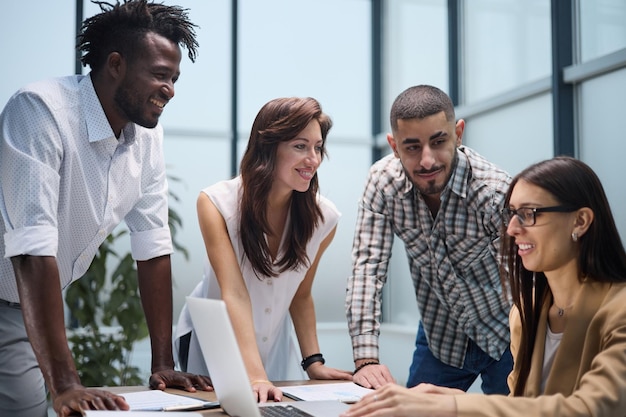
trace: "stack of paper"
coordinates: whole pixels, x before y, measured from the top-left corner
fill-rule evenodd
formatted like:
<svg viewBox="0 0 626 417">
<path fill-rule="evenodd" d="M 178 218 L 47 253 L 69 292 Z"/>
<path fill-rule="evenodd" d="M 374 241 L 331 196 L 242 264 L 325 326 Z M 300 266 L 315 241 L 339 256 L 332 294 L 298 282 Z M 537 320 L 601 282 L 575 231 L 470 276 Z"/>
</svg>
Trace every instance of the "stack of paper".
<svg viewBox="0 0 626 417">
<path fill-rule="evenodd" d="M 118 394 L 124 397 L 130 408 L 131 413 L 125 412 L 124 416 L 135 417 L 152 417 L 155 415 L 150 411 L 181 411 L 196 410 L 219 407 L 219 401 L 211 402 L 198 399 L 187 396 L 171 394 L 160 390 L 147 390 Z M 117 411 L 85 411 L 83 416 L 94 417 L 106 417 Z M 180 416 L 188 417 L 200 414 L 185 413 Z M 172 417 L 179 416 L 179 414 L 168 413 L 168 417 Z"/>
<path fill-rule="evenodd" d="M 351 382 L 342 382 L 340 383 L 329 383 L 302 385 L 288 386 L 280 387 L 284 394 L 289 397 L 296 400 L 315 401 L 336 400 L 347 403 L 352 403 L 356 402 L 368 393 L 374 391 Z"/>
<path fill-rule="evenodd" d="M 108 411 L 93 410 L 89 411 L 84 411 L 82 416 L 89 417 L 121 417 L 120 414 L 121 412 L 124 417 L 155 417 L 155 412 L 143 411 L 126 411 L 122 412 L 118 411 Z M 197 413 L 183 412 L 172 412 L 167 414 L 167 417 L 201 417 L 201 414 Z"/>
</svg>

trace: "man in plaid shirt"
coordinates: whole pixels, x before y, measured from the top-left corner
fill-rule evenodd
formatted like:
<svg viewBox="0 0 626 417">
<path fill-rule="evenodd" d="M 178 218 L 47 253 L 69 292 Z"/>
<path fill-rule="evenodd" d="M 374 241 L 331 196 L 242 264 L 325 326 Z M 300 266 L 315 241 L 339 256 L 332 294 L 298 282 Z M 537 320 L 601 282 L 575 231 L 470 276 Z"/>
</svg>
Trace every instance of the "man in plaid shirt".
<svg viewBox="0 0 626 417">
<path fill-rule="evenodd" d="M 467 390 L 480 374 L 484 393 L 508 393 L 506 379 L 512 367 L 509 339 L 508 317 L 510 302 L 502 292 L 497 256 L 501 223 L 500 210 L 511 178 L 508 174 L 461 144 L 465 123 L 462 119 L 456 121 L 452 102 L 444 92 L 432 86 L 422 85 L 409 88 L 400 94 L 393 103 L 390 117 L 392 133 L 386 137 L 393 153 L 382 158 L 371 167 L 359 208 L 353 247 L 353 271 L 348 283 L 346 308 L 355 364 L 354 381 L 366 387 L 376 388 L 394 380 L 387 367 L 379 362 L 378 340 L 380 327 L 381 297 L 395 234 L 404 242 L 421 318 L 416 339 L 416 346 L 407 384 L 411 387 L 423 382 Z"/>
</svg>

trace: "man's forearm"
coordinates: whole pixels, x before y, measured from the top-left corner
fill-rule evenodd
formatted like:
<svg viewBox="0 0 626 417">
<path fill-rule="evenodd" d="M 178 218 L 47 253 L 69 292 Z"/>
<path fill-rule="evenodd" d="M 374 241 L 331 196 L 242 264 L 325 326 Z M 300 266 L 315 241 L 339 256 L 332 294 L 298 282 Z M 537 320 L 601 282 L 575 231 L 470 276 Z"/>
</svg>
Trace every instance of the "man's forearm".
<svg viewBox="0 0 626 417">
<path fill-rule="evenodd" d="M 150 335 L 152 352 L 152 372 L 174 368 L 171 344 L 172 340 L 172 288 L 170 255 L 166 255 L 149 260 L 137 262 L 140 295 Z"/>
</svg>

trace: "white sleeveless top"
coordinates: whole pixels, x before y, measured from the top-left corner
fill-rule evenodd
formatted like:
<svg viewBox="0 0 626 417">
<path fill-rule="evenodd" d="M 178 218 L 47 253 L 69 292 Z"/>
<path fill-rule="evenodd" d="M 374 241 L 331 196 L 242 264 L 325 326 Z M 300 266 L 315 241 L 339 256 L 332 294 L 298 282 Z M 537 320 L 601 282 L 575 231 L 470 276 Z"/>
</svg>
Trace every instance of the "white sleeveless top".
<svg viewBox="0 0 626 417">
<path fill-rule="evenodd" d="M 276 277 L 257 278 L 245 256 L 239 235 L 241 176 L 231 180 L 223 181 L 201 190 L 209 196 L 224 218 L 229 236 L 245 282 L 251 301 L 256 339 L 263 365 L 270 380 L 306 379 L 306 375 L 300 367 L 301 355 L 289 313 L 289 306 L 300 284 L 304 279 L 307 269 L 285 271 Z M 306 247 L 306 253 L 311 263 L 315 258 L 321 243 L 338 223 L 340 213 L 332 202 L 320 195 L 318 201 L 325 220 L 319 224 Z M 207 258 L 204 269 L 203 278 L 190 295 L 194 297 L 221 299 L 221 291 L 214 271 Z M 192 331 L 189 353 L 187 372 L 209 375 L 200 350 L 198 340 Z M 180 315 L 174 338 L 174 357 L 178 359 L 178 339 L 194 329 L 186 304 Z M 279 254 L 284 252 L 284 242 L 280 241 Z"/>
</svg>

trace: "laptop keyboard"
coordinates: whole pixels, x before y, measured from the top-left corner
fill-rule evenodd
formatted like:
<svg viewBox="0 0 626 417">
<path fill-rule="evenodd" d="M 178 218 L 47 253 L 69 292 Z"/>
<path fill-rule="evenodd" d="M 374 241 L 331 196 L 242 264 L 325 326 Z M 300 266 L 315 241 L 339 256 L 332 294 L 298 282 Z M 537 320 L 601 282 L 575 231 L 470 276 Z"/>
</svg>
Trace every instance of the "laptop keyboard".
<svg viewBox="0 0 626 417">
<path fill-rule="evenodd" d="M 312 415 L 290 405 L 283 406 L 279 406 L 259 407 L 260 412 L 262 417 L 313 417 Z"/>
</svg>

